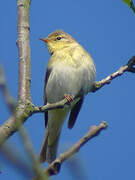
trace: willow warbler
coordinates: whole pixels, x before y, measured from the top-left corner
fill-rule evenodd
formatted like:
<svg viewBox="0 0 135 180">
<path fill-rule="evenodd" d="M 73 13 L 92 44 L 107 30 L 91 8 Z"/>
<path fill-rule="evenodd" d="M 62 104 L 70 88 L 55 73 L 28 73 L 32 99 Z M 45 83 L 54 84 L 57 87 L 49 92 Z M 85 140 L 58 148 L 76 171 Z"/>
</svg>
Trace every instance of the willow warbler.
<svg viewBox="0 0 135 180">
<path fill-rule="evenodd" d="M 46 161 L 50 163 L 56 158 L 58 143 L 63 123 L 67 116 L 70 112 L 68 123 L 68 128 L 72 128 L 74 125 L 84 100 L 84 97 L 91 89 L 95 79 L 95 67 L 92 59 L 85 49 L 72 37 L 68 34 L 60 30 L 58 30 L 50 34 L 49 34 L 47 38 L 41 38 L 40 40 L 44 41 L 47 45 L 49 52 L 51 56 L 48 64 L 45 78 L 44 95 L 44 104 L 55 103 L 65 98 L 69 99 L 67 98 L 73 97 L 73 101 L 68 105 L 67 105 L 62 109 L 56 109 L 45 112 L 45 120 L 46 132 L 40 153 L 40 161 L 42 162 Z"/>
</svg>

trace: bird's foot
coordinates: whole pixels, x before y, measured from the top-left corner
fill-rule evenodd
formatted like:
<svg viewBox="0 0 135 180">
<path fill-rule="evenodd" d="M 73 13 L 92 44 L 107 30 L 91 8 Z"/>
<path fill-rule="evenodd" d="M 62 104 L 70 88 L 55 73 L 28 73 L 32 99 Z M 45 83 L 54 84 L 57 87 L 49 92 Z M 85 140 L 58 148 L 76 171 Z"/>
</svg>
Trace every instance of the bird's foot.
<svg viewBox="0 0 135 180">
<path fill-rule="evenodd" d="M 73 100 L 75 98 L 73 96 L 69 94 L 65 94 L 64 96 L 67 100 L 70 104 Z"/>
</svg>

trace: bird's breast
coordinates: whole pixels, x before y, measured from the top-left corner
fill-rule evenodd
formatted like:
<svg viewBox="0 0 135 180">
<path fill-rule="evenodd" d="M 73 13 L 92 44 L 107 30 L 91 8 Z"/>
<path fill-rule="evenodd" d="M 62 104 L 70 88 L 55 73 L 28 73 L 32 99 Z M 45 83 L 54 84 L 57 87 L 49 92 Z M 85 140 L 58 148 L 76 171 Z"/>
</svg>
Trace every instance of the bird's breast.
<svg viewBox="0 0 135 180">
<path fill-rule="evenodd" d="M 70 49 L 70 53 L 66 49 L 64 53 L 61 52 L 54 54 L 49 62 L 52 70 L 49 77 L 46 87 L 47 102 L 52 103 L 57 102 L 63 99 L 65 94 L 69 94 L 73 96 L 74 97 L 79 96 L 81 92 L 82 94 L 80 95 L 84 95 L 87 94 L 91 87 L 95 78 L 95 67 L 92 59 L 84 49 L 79 46 L 79 50 L 77 47 Z"/>
</svg>

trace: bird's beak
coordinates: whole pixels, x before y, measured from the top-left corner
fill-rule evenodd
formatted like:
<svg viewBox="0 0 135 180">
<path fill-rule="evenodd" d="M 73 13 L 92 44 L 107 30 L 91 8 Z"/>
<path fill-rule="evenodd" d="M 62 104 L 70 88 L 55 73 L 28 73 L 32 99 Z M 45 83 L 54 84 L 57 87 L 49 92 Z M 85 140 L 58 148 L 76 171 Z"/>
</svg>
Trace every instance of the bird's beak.
<svg viewBox="0 0 135 180">
<path fill-rule="evenodd" d="M 43 42 L 48 43 L 49 40 L 46 38 L 40 38 L 40 40 L 45 41 Z"/>
</svg>

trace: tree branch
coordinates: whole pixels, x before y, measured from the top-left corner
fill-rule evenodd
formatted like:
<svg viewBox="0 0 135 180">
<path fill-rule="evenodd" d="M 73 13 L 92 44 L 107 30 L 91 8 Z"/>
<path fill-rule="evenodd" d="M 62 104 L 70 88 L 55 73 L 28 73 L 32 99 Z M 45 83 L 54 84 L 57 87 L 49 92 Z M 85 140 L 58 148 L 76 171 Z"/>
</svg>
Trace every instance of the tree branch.
<svg viewBox="0 0 135 180">
<path fill-rule="evenodd" d="M 68 101 L 65 97 L 64 99 L 56 103 L 44 105 L 45 106 L 34 107 L 33 112 L 34 113 L 38 113 L 45 112 L 49 110 L 63 108 L 66 103 L 67 105 Z"/>
<path fill-rule="evenodd" d="M 60 170 L 60 168 L 63 162 L 64 162 L 71 157 L 80 150 L 81 147 L 94 137 L 98 135 L 99 135 L 99 133 L 103 130 L 107 128 L 107 123 L 104 121 L 97 126 L 92 126 L 86 135 L 85 135 L 71 148 L 66 152 L 62 154 L 55 160 L 41 173 L 46 174 L 49 176 L 58 174 Z M 38 180 L 38 177 L 36 177 L 32 180 Z"/>
<path fill-rule="evenodd" d="M 94 86 L 93 87 L 92 92 L 94 92 L 98 90 L 102 87 L 107 84 L 110 84 L 112 80 L 119 76 L 120 76 L 126 72 L 130 72 L 135 73 L 135 66 L 134 68 L 135 64 L 135 56 L 133 56 L 128 62 L 125 66 L 120 67 L 117 71 L 112 74 L 108 76 L 104 79 L 103 79 L 100 81 L 95 82 Z"/>
<path fill-rule="evenodd" d="M 19 58 L 19 86 L 18 99 L 23 101 L 27 100 L 26 99 L 31 101 L 30 89 L 31 83 L 31 79 L 30 75 L 31 71 L 30 64 L 31 66 L 30 48 L 29 36 L 30 28 L 29 22 L 29 18 L 30 0 L 18 0 L 17 4 L 18 8 L 18 38 L 17 42 Z"/>
</svg>

